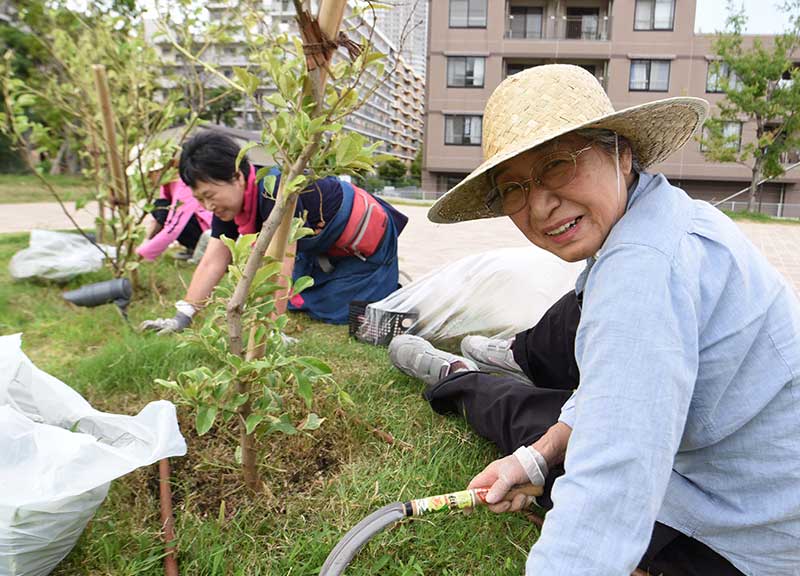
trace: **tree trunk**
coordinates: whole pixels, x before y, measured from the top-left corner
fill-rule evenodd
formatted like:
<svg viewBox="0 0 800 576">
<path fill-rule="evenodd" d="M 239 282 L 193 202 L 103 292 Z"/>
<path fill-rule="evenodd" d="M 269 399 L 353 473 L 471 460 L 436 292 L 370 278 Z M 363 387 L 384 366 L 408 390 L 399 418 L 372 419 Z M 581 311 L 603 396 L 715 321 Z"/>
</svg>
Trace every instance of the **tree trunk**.
<svg viewBox="0 0 800 576">
<path fill-rule="evenodd" d="M 240 422 L 240 441 L 242 464 L 243 478 L 247 487 L 254 492 L 258 493 L 263 491 L 264 486 L 258 474 L 257 465 L 255 441 L 254 434 L 247 434 L 245 423 L 247 417 L 251 412 L 251 403 L 249 399 L 239 408 Z M 240 382 L 236 382 L 240 393 L 250 393 L 249 386 Z"/>
<path fill-rule="evenodd" d="M 285 184 L 302 172 L 318 144 L 317 140 L 309 144 L 290 168 L 282 177 L 275 205 L 270 216 L 264 223 L 246 264 L 243 276 L 238 283 L 227 307 L 227 318 L 229 330 L 229 347 L 232 354 L 243 356 L 241 313 L 256 271 L 259 267 L 265 252 L 277 260 L 282 260 L 284 255 L 292 218 L 294 213 L 297 196 L 295 193 L 284 202 L 283 193 Z M 246 485 L 256 493 L 267 489 L 258 476 L 254 435 L 246 432 L 246 419 L 251 411 L 251 405 L 249 400 L 239 408 L 240 442 L 243 474 Z M 321 28 L 331 38 L 335 38 L 338 33 L 346 0 L 322 0 L 319 19 Z M 250 395 L 249 383 L 239 381 L 237 383 L 238 393 Z M 251 333 L 250 341 L 251 347 L 246 355 L 252 360 L 257 351 L 252 345 L 255 335 Z M 315 95 L 318 108 L 323 104 L 324 90 L 318 90 Z M 324 68 L 317 72 L 320 81 L 318 85 L 323 87 L 325 82 Z M 299 15 L 302 6 L 295 0 L 295 5 Z"/>
<path fill-rule="evenodd" d="M 68 148 L 68 143 L 66 139 L 65 139 L 60 146 L 55 158 L 52 163 L 50 171 L 50 175 L 58 175 L 62 173 L 62 167 L 64 163 L 64 158 L 67 152 Z"/>
<path fill-rule="evenodd" d="M 761 168 L 762 162 L 761 158 L 755 158 L 752 172 L 749 195 L 748 198 L 748 207 L 747 211 L 751 213 L 756 213 L 756 202 L 758 191 L 758 183 L 761 178 Z"/>
</svg>

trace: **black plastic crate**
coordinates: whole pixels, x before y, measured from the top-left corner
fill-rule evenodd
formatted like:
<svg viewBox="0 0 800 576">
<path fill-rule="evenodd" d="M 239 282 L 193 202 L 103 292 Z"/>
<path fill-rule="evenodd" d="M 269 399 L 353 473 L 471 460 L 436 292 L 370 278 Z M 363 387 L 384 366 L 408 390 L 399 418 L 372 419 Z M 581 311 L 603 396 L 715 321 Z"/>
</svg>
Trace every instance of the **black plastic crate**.
<svg viewBox="0 0 800 576">
<path fill-rule="evenodd" d="M 360 301 L 351 301 L 349 309 L 349 335 L 363 342 L 375 345 L 388 346 L 393 337 L 406 332 L 411 328 L 418 318 L 418 314 L 414 312 L 397 312 L 378 310 L 371 310 L 368 314 L 367 307 L 372 302 Z"/>
</svg>

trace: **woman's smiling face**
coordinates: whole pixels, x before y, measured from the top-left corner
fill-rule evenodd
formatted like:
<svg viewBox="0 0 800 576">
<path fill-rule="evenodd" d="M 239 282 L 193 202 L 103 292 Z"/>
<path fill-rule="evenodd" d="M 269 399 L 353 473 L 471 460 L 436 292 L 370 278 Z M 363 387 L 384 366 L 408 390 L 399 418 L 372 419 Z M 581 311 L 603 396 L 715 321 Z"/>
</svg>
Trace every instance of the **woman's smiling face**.
<svg viewBox="0 0 800 576">
<path fill-rule="evenodd" d="M 495 184 L 499 186 L 510 182 L 529 183 L 525 205 L 509 216 L 521 232 L 533 243 L 567 261 L 575 262 L 596 254 L 614 225 L 624 213 L 627 201 L 627 188 L 634 178 L 631 168 L 631 153 L 627 146 L 619 145 L 619 177 L 617 173 L 614 151 L 609 155 L 601 146 L 574 135 L 568 135 L 551 144 L 524 153 L 499 166 L 494 173 Z M 575 167 L 574 178 L 563 186 L 548 188 L 541 173 L 544 165 L 548 165 L 555 152 L 561 159 L 574 157 Z"/>
<path fill-rule="evenodd" d="M 194 197 L 208 210 L 221 220 L 226 221 L 231 221 L 243 210 L 244 200 L 245 179 L 241 172 L 237 172 L 237 176 L 232 181 L 213 181 L 207 182 L 198 180 L 192 190 Z"/>
</svg>

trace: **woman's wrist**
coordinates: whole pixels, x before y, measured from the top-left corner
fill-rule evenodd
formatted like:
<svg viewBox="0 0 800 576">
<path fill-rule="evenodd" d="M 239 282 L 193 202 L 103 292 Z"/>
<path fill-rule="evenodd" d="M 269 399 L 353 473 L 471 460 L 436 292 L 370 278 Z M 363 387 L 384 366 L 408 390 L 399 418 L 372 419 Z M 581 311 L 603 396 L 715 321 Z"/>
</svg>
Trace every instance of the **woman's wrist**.
<svg viewBox="0 0 800 576">
<path fill-rule="evenodd" d="M 531 446 L 540 453 L 550 468 L 563 462 L 566 451 L 567 445 L 571 432 L 571 428 L 562 422 L 559 422 L 554 425 L 538 440 Z"/>
</svg>

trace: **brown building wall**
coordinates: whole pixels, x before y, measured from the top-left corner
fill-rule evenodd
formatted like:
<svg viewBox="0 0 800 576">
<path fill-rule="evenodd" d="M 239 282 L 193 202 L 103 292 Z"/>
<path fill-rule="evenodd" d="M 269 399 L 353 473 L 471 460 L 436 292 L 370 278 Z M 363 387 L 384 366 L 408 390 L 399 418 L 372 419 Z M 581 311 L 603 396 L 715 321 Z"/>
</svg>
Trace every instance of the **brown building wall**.
<svg viewBox="0 0 800 576">
<path fill-rule="evenodd" d="M 674 25 L 671 31 L 634 31 L 635 0 L 548 0 L 513 0 L 514 4 L 523 3 L 530 6 L 541 6 L 543 11 L 543 39 L 518 39 L 506 37 L 507 3 L 499 0 L 488 0 L 487 28 L 449 28 L 449 0 L 435 0 L 430 3 L 430 20 L 424 159 L 423 188 L 443 193 L 458 177 L 466 174 L 478 165 L 482 158 L 480 146 L 445 145 L 445 114 L 482 114 L 486 101 L 494 89 L 504 79 L 507 63 L 540 64 L 557 62 L 595 66 L 595 74 L 604 85 L 615 108 L 620 109 L 658 99 L 679 96 L 695 96 L 707 99 L 713 107 L 725 95 L 706 92 L 707 73 L 712 49 L 713 36 L 694 34 L 695 0 L 675 0 Z M 706 199 L 721 199 L 747 186 L 750 179 L 750 168 L 732 163 L 722 164 L 705 161 L 697 141 L 690 141 L 683 149 L 649 170 L 664 173 L 674 182 L 678 182 L 693 196 Z M 670 63 L 669 89 L 665 92 L 638 92 L 629 90 L 631 59 L 668 59 Z M 600 27 L 607 26 L 606 39 L 588 40 L 564 39 L 564 16 L 570 7 L 598 7 Z M 485 79 L 483 88 L 447 88 L 447 60 L 448 56 L 485 56 Z M 764 190 L 762 203 L 800 203 L 800 170 L 796 170 Z M 755 126 L 746 123 L 742 130 L 742 144 L 754 140 Z"/>
</svg>

